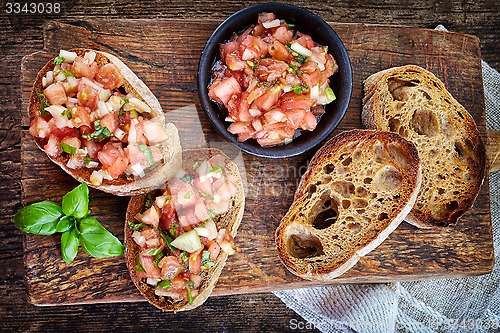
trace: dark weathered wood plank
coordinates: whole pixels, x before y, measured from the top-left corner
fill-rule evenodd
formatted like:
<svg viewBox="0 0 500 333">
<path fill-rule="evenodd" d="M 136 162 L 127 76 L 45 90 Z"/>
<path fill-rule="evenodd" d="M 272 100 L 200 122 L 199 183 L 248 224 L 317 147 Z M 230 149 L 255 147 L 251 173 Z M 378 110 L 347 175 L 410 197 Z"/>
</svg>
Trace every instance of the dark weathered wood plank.
<svg viewBox="0 0 500 333">
<path fill-rule="evenodd" d="M 146 20 L 95 20 L 68 24 L 53 22 L 46 26 L 44 52 L 25 58 L 23 62 L 23 101 L 28 96 L 31 82 L 43 63 L 71 40 L 73 46 L 93 47 L 110 51 L 121 57 L 145 82 L 157 96 L 169 120 L 178 126 L 184 149 L 206 145 L 220 147 L 236 160 L 247 182 L 247 202 L 244 218 L 237 237 L 237 254 L 229 259 L 213 295 L 239 294 L 317 285 L 293 276 L 280 263 L 274 247 L 274 231 L 292 201 L 295 188 L 313 152 L 297 157 L 278 161 L 254 157 L 240 152 L 223 140 L 210 125 L 198 102 L 196 90 L 197 62 L 205 41 L 217 25 L 215 21 L 161 19 L 156 21 Z M 441 78 L 450 91 L 473 115 L 481 131 L 485 132 L 478 40 L 473 36 L 422 29 L 354 24 L 332 24 L 348 49 L 353 68 L 353 93 L 348 112 L 336 132 L 359 127 L 363 79 L 375 72 L 388 67 L 412 63 L 428 68 Z M 487 181 L 473 209 L 455 226 L 446 229 L 418 230 L 404 223 L 381 246 L 361 260 L 358 265 L 333 283 L 364 283 L 486 274 L 492 267 L 492 245 Z M 82 253 L 70 267 L 60 260 L 59 239 L 27 235 L 25 245 L 26 282 L 29 300 L 35 304 L 69 304 L 142 300 L 130 281 L 122 259 L 94 260 Z M 57 200 L 77 183 L 47 159 L 27 133 L 23 132 L 22 142 L 23 200 L 25 204 L 43 199 Z M 126 199 L 92 190 L 91 210 L 104 225 L 122 239 Z M 177 47 L 182 40 L 184 48 Z"/>
</svg>

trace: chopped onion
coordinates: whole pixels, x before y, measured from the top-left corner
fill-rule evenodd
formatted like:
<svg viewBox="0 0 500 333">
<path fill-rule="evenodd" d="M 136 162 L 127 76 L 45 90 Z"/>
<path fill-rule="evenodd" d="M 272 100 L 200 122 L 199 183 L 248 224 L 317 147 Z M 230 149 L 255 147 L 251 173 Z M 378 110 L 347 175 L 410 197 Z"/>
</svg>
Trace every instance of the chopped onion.
<svg viewBox="0 0 500 333">
<path fill-rule="evenodd" d="M 68 103 L 72 104 L 76 104 L 78 103 L 78 99 L 77 98 L 69 97 L 68 98 Z"/>
<path fill-rule="evenodd" d="M 100 92 L 103 88 L 103 86 L 99 83 L 93 81 L 85 77 L 81 77 L 82 83 L 83 83 L 95 89 Z"/>
<path fill-rule="evenodd" d="M 182 298 L 181 297 L 181 295 L 177 293 L 173 292 L 166 291 L 162 288 L 156 288 L 155 291 L 155 295 L 160 296 L 166 297 L 170 297 L 176 299 Z"/>
<path fill-rule="evenodd" d="M 115 129 L 114 136 L 117 138 L 121 141 L 124 137 L 126 133 L 122 130 L 119 128 L 118 127 L 116 131 Z"/>
<path fill-rule="evenodd" d="M 286 84 L 283 88 L 285 93 L 288 92 L 290 92 L 292 87 L 293 86 L 287 85 Z"/>
<path fill-rule="evenodd" d="M 92 185 L 98 186 L 102 184 L 103 178 L 102 170 L 96 171 L 95 169 L 90 176 L 90 181 Z"/>
<path fill-rule="evenodd" d="M 204 227 L 196 227 L 195 230 L 200 237 L 206 237 L 209 241 L 213 240 L 217 238 L 218 234 L 217 228 L 215 223 L 213 220 L 209 220 L 202 226 Z"/>
<path fill-rule="evenodd" d="M 162 209 L 167 201 L 168 197 L 166 196 L 159 196 L 155 199 L 155 203 L 158 208 Z"/>
<path fill-rule="evenodd" d="M 291 44 L 290 48 L 294 51 L 306 57 L 310 57 L 312 54 L 312 52 L 308 49 L 303 46 L 297 42 L 295 42 Z"/>
<path fill-rule="evenodd" d="M 260 110 L 256 109 L 251 109 L 253 108 L 249 109 L 249 112 L 252 117 L 257 117 L 261 115 L 262 114 Z"/>
<path fill-rule="evenodd" d="M 51 105 L 45 108 L 45 110 L 51 114 L 56 124 L 57 128 L 61 128 L 68 127 L 72 128 L 73 126 L 72 122 L 66 117 L 68 116 L 63 115 L 63 112 L 67 109 L 63 106 L 59 105 Z"/>
<path fill-rule="evenodd" d="M 149 113 L 151 112 L 151 108 L 144 102 L 134 97 L 133 97 L 129 99 L 129 104 L 131 104 L 131 107 L 135 109 L 140 112 L 144 112 Z"/>
<path fill-rule="evenodd" d="M 130 167 L 134 173 L 134 175 L 136 175 L 142 178 L 143 177 L 145 176 L 144 170 L 141 164 L 140 163 L 136 163 Z"/>
<path fill-rule="evenodd" d="M 108 89 L 104 89 L 99 92 L 99 99 L 102 101 L 106 101 L 110 98 L 111 94 L 111 91 Z M 68 80 L 69 82 L 69 77 Z"/>
<path fill-rule="evenodd" d="M 96 57 L 96 52 L 92 51 L 86 52 L 83 58 L 88 64 L 92 64 L 94 61 Z"/>
<path fill-rule="evenodd" d="M 231 255 L 235 253 L 235 251 L 232 246 L 228 241 L 222 240 L 219 244 L 223 252 L 224 251 L 227 255 Z"/>
<path fill-rule="evenodd" d="M 259 118 L 252 120 L 252 125 L 256 132 L 257 131 L 261 131 L 263 128 L 263 126 L 261 120 Z"/>
<path fill-rule="evenodd" d="M 69 76 L 68 78 L 67 76 L 67 81 L 69 86 L 74 87 L 78 86 L 78 82 L 77 78 Z"/>
<path fill-rule="evenodd" d="M 147 278 L 146 282 L 147 284 L 152 286 L 156 286 L 158 281 L 156 280 L 158 279 L 148 278 Z"/>
<path fill-rule="evenodd" d="M 311 100 L 317 100 L 319 97 L 319 87 L 320 86 L 316 85 L 310 89 L 310 96 Z"/>
<path fill-rule="evenodd" d="M 137 244 L 141 247 L 143 247 L 144 246 L 146 242 L 146 238 L 138 231 L 137 230 L 133 232 L 132 237 Z"/>
<path fill-rule="evenodd" d="M 281 23 L 279 19 L 275 19 L 275 20 L 264 22 L 261 24 L 265 27 L 264 28 L 268 29 L 280 26 Z"/>
<path fill-rule="evenodd" d="M 64 62 L 70 63 L 74 62 L 75 58 L 77 57 L 77 53 L 76 52 L 72 52 L 61 49 L 59 53 L 59 57 L 60 56 L 64 57 Z"/>
<path fill-rule="evenodd" d="M 123 99 L 119 96 L 114 96 L 113 94 L 106 103 L 108 107 L 109 108 L 113 111 L 117 111 L 121 108 L 124 103 Z"/>
<path fill-rule="evenodd" d="M 56 77 L 55 76 L 56 81 L 63 81 L 67 78 L 66 77 L 62 71 L 61 72 L 60 71 Z"/>
<path fill-rule="evenodd" d="M 49 71 L 45 74 L 47 75 L 43 78 L 42 79 L 42 83 L 43 87 L 45 87 L 52 83 L 53 83 L 53 71 Z"/>
<path fill-rule="evenodd" d="M 137 142 L 137 132 L 135 126 L 139 123 L 137 119 L 135 119 L 135 118 L 131 120 L 131 122 L 129 130 L 128 141 L 129 143 L 133 143 Z"/>
<path fill-rule="evenodd" d="M 292 142 L 294 140 L 291 138 L 285 138 L 284 141 L 285 146 L 286 145 Z"/>
<path fill-rule="evenodd" d="M 97 113 L 99 118 L 101 118 L 105 116 L 106 114 L 110 113 L 110 111 L 108 107 L 104 101 L 101 100 L 97 102 Z"/>
<path fill-rule="evenodd" d="M 175 177 L 179 179 L 183 178 L 186 174 L 185 169 L 184 171 L 181 167 L 180 170 L 179 168 L 175 174 Z"/>
<path fill-rule="evenodd" d="M 87 168 L 95 168 L 99 166 L 99 163 L 95 161 L 89 161 L 86 165 Z"/>
<path fill-rule="evenodd" d="M 226 116 L 225 121 L 230 122 L 235 122 L 235 120 L 229 117 L 227 117 Z"/>
</svg>

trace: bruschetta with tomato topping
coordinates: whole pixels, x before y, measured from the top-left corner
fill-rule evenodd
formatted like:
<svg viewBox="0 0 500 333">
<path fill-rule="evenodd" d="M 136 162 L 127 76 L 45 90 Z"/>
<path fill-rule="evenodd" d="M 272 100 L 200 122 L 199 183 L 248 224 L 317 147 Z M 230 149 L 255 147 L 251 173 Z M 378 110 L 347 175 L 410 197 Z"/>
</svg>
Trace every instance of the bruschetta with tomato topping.
<svg viewBox="0 0 500 333">
<path fill-rule="evenodd" d="M 182 311 L 192 309 L 202 304 L 210 295 L 215 285 L 229 255 L 234 253 L 234 238 L 243 215 L 245 198 L 242 181 L 237 166 L 218 149 L 197 149 L 183 151 L 183 168 L 160 189 L 150 193 L 132 197 L 127 210 L 125 230 L 125 253 L 128 270 L 134 283 L 144 297 L 152 304 L 165 311 Z"/>
<path fill-rule="evenodd" d="M 175 125 L 169 123 L 165 124 L 165 117 L 159 102 L 150 90 L 123 62 L 113 55 L 101 51 L 86 49 L 75 49 L 69 51 L 61 50 L 58 56 L 48 62 L 39 73 L 36 78 L 30 100 L 29 113 L 31 122 L 29 132 L 35 139 L 37 145 L 47 154 L 49 158 L 77 180 L 96 188 L 117 195 L 135 195 L 147 192 L 159 186 L 176 173 L 182 162 L 179 134 Z"/>
</svg>

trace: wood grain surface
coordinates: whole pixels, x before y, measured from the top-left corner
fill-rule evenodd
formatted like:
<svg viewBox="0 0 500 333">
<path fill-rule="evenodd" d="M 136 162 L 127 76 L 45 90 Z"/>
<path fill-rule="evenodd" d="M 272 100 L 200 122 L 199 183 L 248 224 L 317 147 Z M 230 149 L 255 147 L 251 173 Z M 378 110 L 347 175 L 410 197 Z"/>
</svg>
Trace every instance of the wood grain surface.
<svg viewBox="0 0 500 333">
<path fill-rule="evenodd" d="M 230 257 L 213 294 L 222 295 L 260 292 L 318 285 L 292 276 L 280 262 L 274 246 L 274 230 L 291 203 L 296 186 L 314 151 L 298 157 L 279 160 L 259 158 L 241 152 L 226 143 L 210 124 L 197 100 L 196 75 L 199 56 L 206 40 L 218 23 L 213 21 L 161 19 L 157 20 L 102 20 L 82 21 L 70 24 L 51 22 L 45 26 L 44 51 L 25 57 L 22 62 L 23 109 L 27 108 L 32 81 L 43 64 L 61 48 L 88 47 L 110 51 L 122 58 L 156 95 L 164 108 L 168 120 L 177 125 L 183 147 L 190 148 L 208 146 L 221 148 L 237 162 L 247 184 L 246 209 L 236 242 L 237 255 Z M 478 39 L 473 36 L 422 29 L 354 24 L 332 24 L 346 46 L 353 66 L 353 94 L 347 113 L 336 132 L 359 127 L 363 79 L 381 69 L 410 63 L 420 65 L 434 72 L 473 115 L 481 131 L 485 133 L 483 98 Z M 366 283 L 488 274 L 494 264 L 489 207 L 488 186 L 486 182 L 474 207 L 457 225 L 444 229 L 419 230 L 404 224 L 378 248 L 365 257 L 352 269 L 331 283 Z M 130 281 L 123 258 L 97 260 L 81 253 L 73 264 L 68 265 L 60 259 L 59 237 L 45 237 L 25 235 L 26 284 L 29 302 L 39 305 L 52 305 L 143 300 Z M 23 204 L 49 199 L 57 201 L 77 183 L 48 160 L 36 146 L 30 135 L 23 131 L 21 152 Z M 92 190 L 91 212 L 121 240 L 127 199 Z M 22 119 L 23 127 L 30 124 L 25 114 Z"/>
<path fill-rule="evenodd" d="M 257 0 L 242 1 L 238 0 L 222 1 L 205 0 L 185 1 L 173 0 L 169 1 L 157 0 L 145 2 L 119 0 L 111 2 L 99 0 L 79 1 L 63 1 L 61 14 L 7 15 L 3 2 L 0 14 L 0 31 L 2 38 L 0 45 L 0 103 L 2 110 L 0 121 L 0 184 L 2 191 L 0 198 L 1 211 L 0 246 L 0 332 L 101 332 L 105 331 L 138 332 L 295 332 L 290 323 L 302 323 L 301 332 L 317 331 L 312 326 L 305 327 L 306 321 L 270 293 L 260 293 L 212 297 L 201 307 L 188 313 L 166 314 L 141 302 L 47 307 L 37 307 L 27 303 L 26 298 L 23 256 L 23 235 L 11 222 L 12 216 L 21 207 L 21 116 L 25 110 L 21 107 L 21 76 L 19 72 L 20 62 L 23 57 L 43 48 L 43 27 L 47 20 L 58 20 L 68 22 L 83 21 L 98 18 L 131 19 L 143 18 L 152 19 L 211 19 L 219 22 L 236 11 L 249 5 L 262 2 Z M 434 0 L 417 0 L 409 3 L 391 0 L 371 1 L 338 0 L 334 2 L 310 0 L 294 0 L 289 2 L 309 9 L 329 22 L 385 24 L 433 29 L 437 24 L 444 24 L 449 30 L 474 35 L 479 38 L 482 58 L 494 68 L 500 71 L 500 50 L 498 44 L 500 13 L 500 2 L 493 0 L 479 0 L 474 2 Z"/>
</svg>

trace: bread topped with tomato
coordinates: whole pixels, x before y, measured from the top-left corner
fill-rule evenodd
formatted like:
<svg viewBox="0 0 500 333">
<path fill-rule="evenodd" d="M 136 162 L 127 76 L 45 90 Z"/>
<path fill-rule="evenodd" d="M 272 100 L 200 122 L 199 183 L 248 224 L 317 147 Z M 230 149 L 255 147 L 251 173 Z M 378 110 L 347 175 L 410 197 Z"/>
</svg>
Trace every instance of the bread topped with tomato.
<svg viewBox="0 0 500 333">
<path fill-rule="evenodd" d="M 117 195 L 135 195 L 147 192 L 163 183 L 167 179 L 173 176 L 182 163 L 180 140 L 177 129 L 172 123 L 165 123 L 164 114 L 158 100 L 144 83 L 120 60 L 114 55 L 100 51 L 88 49 L 75 49 L 69 51 L 61 50 L 58 56 L 48 62 L 37 75 L 30 98 L 29 112 L 30 118 L 29 133 L 34 136 L 36 143 L 48 156 L 51 160 L 76 179 L 98 189 Z"/>
<path fill-rule="evenodd" d="M 183 168 L 160 189 L 147 194 L 132 197 L 127 210 L 125 230 L 125 253 L 127 266 L 134 283 L 144 297 L 152 304 L 165 311 L 183 311 L 192 309 L 202 304 L 210 295 L 229 256 L 235 252 L 233 244 L 244 210 L 245 198 L 242 180 L 237 167 L 227 156 L 217 149 L 206 149 L 183 150 Z"/>
</svg>

